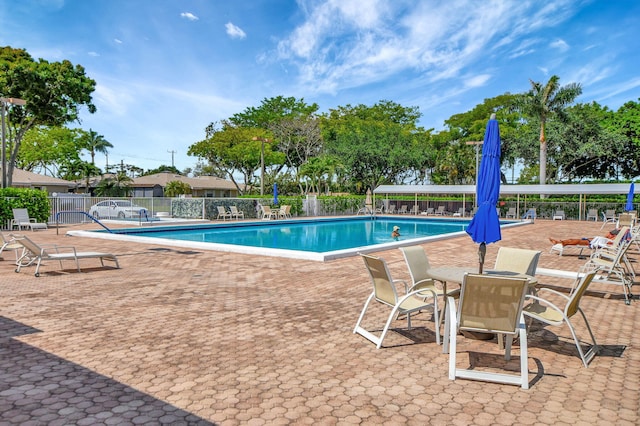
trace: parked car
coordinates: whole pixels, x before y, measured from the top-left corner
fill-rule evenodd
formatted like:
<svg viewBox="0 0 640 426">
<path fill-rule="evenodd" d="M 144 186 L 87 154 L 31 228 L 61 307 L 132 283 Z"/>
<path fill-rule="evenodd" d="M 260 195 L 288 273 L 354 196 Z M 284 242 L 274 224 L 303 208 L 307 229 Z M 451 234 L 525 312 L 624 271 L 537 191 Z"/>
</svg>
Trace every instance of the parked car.
<svg viewBox="0 0 640 426">
<path fill-rule="evenodd" d="M 102 201 L 90 207 L 89 212 L 90 215 L 97 219 L 104 218 L 129 218 L 143 216 L 147 216 L 148 212 L 146 208 L 138 206 L 127 200 L 105 200 L 107 201 Z"/>
</svg>

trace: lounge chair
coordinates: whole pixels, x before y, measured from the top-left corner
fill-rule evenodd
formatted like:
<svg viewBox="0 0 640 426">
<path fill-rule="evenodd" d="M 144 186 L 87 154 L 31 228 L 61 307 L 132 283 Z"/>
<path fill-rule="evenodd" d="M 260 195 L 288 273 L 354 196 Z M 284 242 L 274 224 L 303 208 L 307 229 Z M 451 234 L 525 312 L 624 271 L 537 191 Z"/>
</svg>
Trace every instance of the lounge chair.
<svg viewBox="0 0 640 426">
<path fill-rule="evenodd" d="M 226 220 L 227 218 L 232 219 L 232 215 L 231 212 L 226 211 L 225 207 L 223 206 L 217 206 L 218 215 L 217 216 L 217 220 L 223 219 L 221 220 Z"/>
<path fill-rule="evenodd" d="M 388 208 L 386 213 L 389 214 L 394 214 L 396 213 L 395 208 L 395 204 L 390 204 Z"/>
<path fill-rule="evenodd" d="M 428 215 L 433 215 L 434 213 L 434 208 L 432 207 L 428 207 L 425 212 L 422 213 Z"/>
<path fill-rule="evenodd" d="M 596 270 L 601 271 L 606 277 L 608 281 L 606 283 L 611 284 L 622 285 L 626 304 L 630 304 L 630 301 L 633 297 L 631 290 L 634 279 L 634 274 L 631 266 L 625 254 L 631 245 L 632 241 L 622 237 L 618 246 L 606 247 L 602 247 L 594 251 L 588 261 L 581 267 L 580 272 L 587 273 Z M 628 235 L 628 228 L 624 227 L 619 234 Z"/>
<path fill-rule="evenodd" d="M 464 208 L 462 207 L 460 207 L 457 212 L 453 213 L 453 216 L 456 217 L 464 217 L 465 213 Z"/>
<path fill-rule="evenodd" d="M 20 257 L 18 252 L 24 248 L 21 244 L 15 242 L 13 237 L 8 239 L 3 235 L 5 234 L 0 233 L 0 242 L 2 242 L 2 246 L 0 248 L 0 256 L 4 250 L 11 250 L 15 252 L 16 260 L 16 265 L 18 262 Z"/>
<path fill-rule="evenodd" d="M 13 211 L 13 218 L 10 226 L 12 230 L 16 225 L 20 231 L 23 227 L 31 229 L 33 231 L 39 229 L 47 229 L 47 223 L 37 222 L 35 218 L 30 218 L 28 212 L 27 208 L 14 208 Z"/>
<path fill-rule="evenodd" d="M 516 208 L 512 207 L 510 207 L 506 213 L 505 216 L 505 218 L 511 218 L 515 219 L 516 217 Z"/>
<path fill-rule="evenodd" d="M 591 249 L 591 239 L 585 238 L 579 239 L 573 239 L 563 240 L 559 242 L 555 242 L 550 249 L 550 253 L 558 252 L 559 256 L 563 256 L 565 248 L 579 248 L 580 251 L 577 258 L 583 258 L 583 252 L 585 248 Z"/>
<path fill-rule="evenodd" d="M 616 213 L 614 209 L 607 209 L 606 211 L 602 213 L 603 217 L 603 223 L 600 229 L 604 228 L 604 226 L 608 223 L 616 223 L 617 219 L 616 217 Z"/>
<path fill-rule="evenodd" d="M 433 303 L 426 303 L 418 297 L 424 297 L 425 289 L 423 288 L 416 289 L 412 288 L 407 288 L 405 281 L 393 280 L 388 269 L 386 262 L 381 258 L 365 255 L 361 255 L 363 259 L 370 276 L 373 287 L 372 292 L 366 301 L 353 332 L 361 335 L 375 344 L 378 349 L 380 348 L 393 320 L 398 316 L 402 315 L 406 315 L 407 319 L 408 329 L 411 330 L 411 314 L 432 307 L 434 312 L 436 341 L 440 342 L 438 311 L 435 305 L 435 298 Z M 391 312 L 388 317 L 386 323 L 380 336 L 376 336 L 372 333 L 361 326 L 365 314 L 370 304 L 373 300 L 391 308 Z M 396 283 L 403 283 L 406 291 L 405 296 L 399 296 L 396 287 Z"/>
<path fill-rule="evenodd" d="M 438 206 L 438 208 L 435 212 L 434 214 L 439 215 L 446 215 L 445 206 L 441 205 L 443 206 Z"/>
<path fill-rule="evenodd" d="M 573 290 L 570 296 L 548 288 L 539 288 L 536 295 L 527 295 L 526 299 L 535 302 L 526 306 L 523 310 L 524 315 L 549 325 L 557 326 L 561 326 L 566 323 L 570 330 L 576 345 L 579 354 L 585 367 L 597 353 L 599 349 L 586 317 L 579 305 L 581 298 L 596 275 L 596 271 L 592 271 L 582 276 L 582 277 L 577 285 Z M 570 319 L 579 312 L 582 316 L 593 343 L 590 349 L 584 354 Z M 539 296 L 542 294 L 551 294 L 563 299 L 565 302 L 564 307 L 560 307 L 545 299 Z"/>
<path fill-rule="evenodd" d="M 447 311 L 442 352 L 449 353 L 449 379 L 454 380 L 460 378 L 519 385 L 524 389 L 529 388 L 528 371 L 527 336 L 524 318 L 522 313 L 523 303 L 528 286 L 526 278 L 515 278 L 487 275 L 467 274 L 464 278 L 461 289 L 459 305 L 457 308 L 453 297 L 447 297 Z M 520 350 L 520 375 L 515 375 L 495 372 L 476 368 L 471 357 L 471 369 L 461 369 L 456 367 L 457 349 L 457 335 L 459 331 L 475 333 L 488 333 L 508 336 L 505 346 L 505 360 L 510 360 L 513 337 L 519 336 Z"/>
<path fill-rule="evenodd" d="M 633 228 L 635 224 L 636 220 L 636 216 L 634 214 L 628 213 L 621 213 L 618 218 L 616 227 L 619 228 L 626 226 Z"/>
<path fill-rule="evenodd" d="M 420 213 L 419 206 L 416 204 L 413 205 L 409 212 L 409 214 L 419 215 L 418 214 Z"/>
<path fill-rule="evenodd" d="M 586 220 L 588 221 L 592 219 L 596 222 L 598 221 L 598 210 L 596 209 L 589 209 L 587 214 L 586 216 Z"/>
<path fill-rule="evenodd" d="M 76 262 L 78 272 L 81 272 L 79 259 L 99 258 L 103 267 L 105 259 L 114 262 L 117 268 L 119 268 L 119 264 L 116 256 L 110 253 L 96 252 L 78 252 L 73 246 L 54 246 L 46 248 L 37 244 L 24 235 L 16 234 L 12 234 L 14 241 L 22 246 L 25 254 L 17 261 L 17 267 L 15 272 L 20 272 L 21 268 L 32 264 L 36 262 L 35 276 L 40 277 L 39 270 L 43 260 L 52 260 L 60 262 L 60 269 L 63 269 L 62 265 L 62 261 L 67 260 L 72 260 Z"/>
<path fill-rule="evenodd" d="M 527 211 L 522 217 L 522 219 L 529 219 L 533 221 L 537 218 L 536 208 L 531 208 L 527 210 Z"/>
<path fill-rule="evenodd" d="M 562 210 L 556 210 L 553 215 L 552 218 L 552 220 L 564 220 L 566 219 L 565 212 Z"/>
<path fill-rule="evenodd" d="M 398 214 L 406 214 L 408 213 L 407 209 L 407 205 L 402 205 L 398 211 Z"/>
<path fill-rule="evenodd" d="M 244 219 L 244 211 L 241 211 L 237 209 L 237 206 L 233 205 L 235 206 L 230 206 L 230 211 L 231 217 L 236 219 L 239 220 L 240 218 Z"/>
</svg>

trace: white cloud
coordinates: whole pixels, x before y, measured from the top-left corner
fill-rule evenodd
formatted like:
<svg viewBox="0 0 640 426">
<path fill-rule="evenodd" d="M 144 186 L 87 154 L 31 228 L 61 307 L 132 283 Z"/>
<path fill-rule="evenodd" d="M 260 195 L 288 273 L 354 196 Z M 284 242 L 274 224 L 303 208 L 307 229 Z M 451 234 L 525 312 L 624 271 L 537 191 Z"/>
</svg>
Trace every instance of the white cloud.
<svg viewBox="0 0 640 426">
<path fill-rule="evenodd" d="M 550 47 L 556 49 L 557 49 L 563 52 L 569 50 L 569 46 L 565 41 L 561 39 L 558 39 L 550 43 Z"/>
<path fill-rule="evenodd" d="M 225 23 L 226 33 L 232 38 L 236 38 L 243 39 L 246 37 L 246 33 L 239 27 L 230 22 L 229 21 L 226 25 Z"/>
<path fill-rule="evenodd" d="M 534 53 L 538 39 L 522 41 L 522 37 L 542 28 L 556 25 L 569 17 L 577 9 L 570 7 L 576 0 L 559 0 L 542 8 L 535 2 L 488 0 L 481 2 L 470 0 L 447 1 L 425 0 L 410 8 L 403 2 L 377 2 L 364 6 L 357 0 L 297 0 L 305 19 L 286 37 L 279 41 L 277 51 L 279 59 L 288 62 L 298 68 L 300 85 L 312 92 L 334 93 L 342 89 L 383 81 L 390 76 L 406 71 L 426 75 L 426 83 L 458 77 L 468 67 L 480 58 L 495 54 L 513 58 Z M 552 45 L 560 49 L 569 49 L 566 42 L 559 40 Z M 486 82 L 477 77 L 469 83 L 482 85 Z"/>
<path fill-rule="evenodd" d="M 115 37 L 114 42 L 117 44 L 121 44 L 123 43 L 120 39 L 116 38 Z"/>
<path fill-rule="evenodd" d="M 182 12 L 180 15 L 181 17 L 191 21 L 196 21 L 200 19 L 195 15 L 189 12 Z"/>
<path fill-rule="evenodd" d="M 88 55 L 93 57 L 97 57 L 100 56 L 97 52 L 93 51 L 89 51 L 91 52 L 88 52 Z"/>
</svg>

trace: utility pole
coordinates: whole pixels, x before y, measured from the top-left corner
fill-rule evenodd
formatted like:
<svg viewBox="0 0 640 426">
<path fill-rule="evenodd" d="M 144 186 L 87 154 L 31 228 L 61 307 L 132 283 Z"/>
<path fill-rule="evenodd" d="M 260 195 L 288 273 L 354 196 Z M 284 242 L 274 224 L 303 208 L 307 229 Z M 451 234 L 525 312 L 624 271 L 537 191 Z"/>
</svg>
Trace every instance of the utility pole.
<svg viewBox="0 0 640 426">
<path fill-rule="evenodd" d="M 477 187 L 478 183 L 479 161 L 479 145 L 483 145 L 484 141 L 468 141 L 464 143 L 467 145 L 475 145 L 476 157 L 475 177 L 476 195 L 474 198 L 474 207 L 478 208 L 477 201 Z"/>
<path fill-rule="evenodd" d="M 264 143 L 267 142 L 267 143 L 272 141 L 271 140 L 267 138 L 259 137 L 253 137 L 252 140 L 261 142 L 261 166 L 260 185 L 261 183 L 260 191 L 260 195 L 264 195 L 264 176 L 265 172 L 264 155 Z"/>
<path fill-rule="evenodd" d="M 174 154 L 177 152 L 174 150 L 168 150 L 167 152 L 171 154 L 171 159 L 172 157 L 171 164 L 172 168 L 174 168 Z"/>
</svg>

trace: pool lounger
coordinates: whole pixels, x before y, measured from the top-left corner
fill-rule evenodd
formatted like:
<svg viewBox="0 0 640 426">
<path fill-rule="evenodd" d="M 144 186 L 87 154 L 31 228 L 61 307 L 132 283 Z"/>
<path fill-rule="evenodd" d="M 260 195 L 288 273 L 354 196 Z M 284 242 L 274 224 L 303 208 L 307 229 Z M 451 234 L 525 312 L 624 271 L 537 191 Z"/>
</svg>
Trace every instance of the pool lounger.
<svg viewBox="0 0 640 426">
<path fill-rule="evenodd" d="M 15 272 L 19 272 L 22 267 L 31 265 L 36 262 L 35 276 L 39 277 L 39 270 L 42 260 L 52 260 L 59 261 L 62 270 L 62 260 L 75 260 L 78 272 L 81 271 L 79 259 L 96 258 L 100 259 L 102 267 L 105 259 L 114 262 L 117 268 L 120 268 L 117 258 L 114 254 L 99 252 L 77 252 L 74 246 L 54 246 L 50 248 L 45 248 L 40 246 L 24 235 L 12 234 L 14 241 L 24 247 L 23 253 L 16 263 L 17 265 Z M 66 250 L 61 252 L 61 249 Z"/>
</svg>

